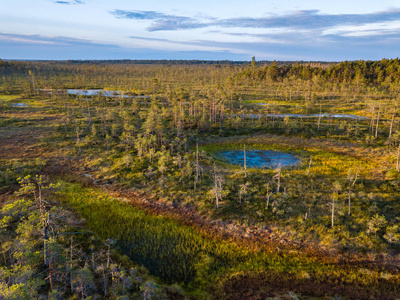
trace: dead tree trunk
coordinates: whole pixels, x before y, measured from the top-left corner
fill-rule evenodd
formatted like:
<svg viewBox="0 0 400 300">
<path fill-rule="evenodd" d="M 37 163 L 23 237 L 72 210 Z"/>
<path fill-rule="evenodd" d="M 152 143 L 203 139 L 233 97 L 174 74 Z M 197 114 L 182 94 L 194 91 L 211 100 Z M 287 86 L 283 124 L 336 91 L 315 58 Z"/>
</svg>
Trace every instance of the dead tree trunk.
<svg viewBox="0 0 400 300">
<path fill-rule="evenodd" d="M 243 149 L 244 155 L 244 164 L 245 178 L 247 178 L 247 166 L 246 157 L 246 153 L 245 144 Z"/>
<path fill-rule="evenodd" d="M 78 146 L 79 152 L 79 154 L 81 154 L 81 150 L 80 139 L 80 133 L 81 133 L 78 124 L 76 127 L 76 142 Z"/>
<path fill-rule="evenodd" d="M 390 125 L 389 138 L 390 139 L 392 135 L 393 127 L 395 116 L 395 110 L 392 115 L 391 121 Z"/>
<path fill-rule="evenodd" d="M 377 119 L 376 125 L 375 138 L 379 137 L 378 136 L 378 131 L 380 116 L 380 107 L 379 109 Z"/>
<path fill-rule="evenodd" d="M 310 170 L 312 162 L 312 158 L 311 157 L 309 164 L 306 174 L 308 176 L 310 174 Z"/>
<path fill-rule="evenodd" d="M 331 207 L 332 205 L 331 216 L 331 226 L 333 229 L 334 225 L 334 219 L 335 203 L 335 196 L 333 193 L 332 198 L 332 203 Z"/>
<path fill-rule="evenodd" d="M 196 176 L 195 180 L 194 189 L 196 192 L 197 183 L 198 185 L 199 171 L 199 155 L 198 146 L 198 142 L 196 142 Z"/>
<path fill-rule="evenodd" d="M 321 120 L 321 114 L 320 112 L 318 119 L 317 129 L 317 133 L 319 133 L 320 126 Z"/>
<path fill-rule="evenodd" d="M 358 178 L 359 172 L 359 170 L 361 169 L 357 168 L 357 171 L 354 177 L 354 179 L 352 182 L 353 177 L 352 177 L 349 169 L 349 173 L 348 178 L 349 183 L 348 196 L 348 214 L 350 217 L 351 213 L 351 192 L 352 194 L 351 188 L 354 187 L 355 184 Z"/>
<path fill-rule="evenodd" d="M 215 197 L 217 210 L 219 207 L 219 201 L 218 184 L 218 179 L 216 173 L 215 162 L 214 165 L 214 179 Z"/>
<path fill-rule="evenodd" d="M 400 142 L 399 144 L 397 153 L 397 157 L 396 170 L 399 171 L 400 171 Z"/>
<path fill-rule="evenodd" d="M 373 107 L 372 110 L 371 120 L 370 125 L 370 129 L 372 135 L 373 130 L 374 118 L 375 107 Z"/>
</svg>

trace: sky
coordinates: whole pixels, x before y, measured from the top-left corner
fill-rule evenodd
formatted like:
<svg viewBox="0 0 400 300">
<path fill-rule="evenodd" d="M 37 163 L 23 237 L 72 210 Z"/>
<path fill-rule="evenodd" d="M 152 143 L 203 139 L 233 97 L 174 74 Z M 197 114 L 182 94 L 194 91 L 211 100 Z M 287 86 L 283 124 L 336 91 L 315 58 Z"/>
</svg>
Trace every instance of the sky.
<svg viewBox="0 0 400 300">
<path fill-rule="evenodd" d="M 315 61 L 373 60 L 398 57 L 400 46 L 400 0 L 265 0 L 203 0 L 199 1 L 179 0 L 112 0 L 0 0 L 0 59 L 36 59 L 40 60 L 97 59 L 187 59 L 210 60 L 250 60 L 254 56 L 259 60 L 292 61 L 296 60 Z"/>
</svg>

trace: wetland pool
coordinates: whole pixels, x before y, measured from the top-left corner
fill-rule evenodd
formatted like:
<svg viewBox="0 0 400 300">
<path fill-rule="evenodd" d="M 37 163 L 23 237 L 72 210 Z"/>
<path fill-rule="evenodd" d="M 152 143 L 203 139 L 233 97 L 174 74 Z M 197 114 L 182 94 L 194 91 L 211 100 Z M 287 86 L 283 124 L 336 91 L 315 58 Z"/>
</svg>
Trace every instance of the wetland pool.
<svg viewBox="0 0 400 300">
<path fill-rule="evenodd" d="M 262 114 L 264 115 L 256 114 L 252 114 L 242 115 L 242 117 L 246 117 L 254 119 L 258 119 L 262 116 L 272 117 L 283 118 L 287 117 L 300 118 L 317 118 L 321 115 L 321 118 L 339 118 L 350 119 L 361 120 L 365 120 L 369 119 L 367 117 L 350 114 L 332 114 L 328 113 L 316 114 L 302 114 L 288 113 L 276 114 L 272 114 L 268 113 L 270 114 Z"/>
<path fill-rule="evenodd" d="M 300 160 L 297 156 L 284 152 L 269 150 L 246 150 L 246 164 L 248 168 L 275 168 L 279 166 L 284 167 L 295 166 L 300 164 Z M 244 154 L 243 150 L 229 150 L 225 151 L 222 151 L 217 154 L 218 158 L 230 164 L 241 166 L 245 165 L 244 164 Z"/>
<path fill-rule="evenodd" d="M 11 103 L 11 105 L 10 103 L 11 107 L 18 107 L 20 108 L 29 107 L 29 105 L 25 103 Z"/>
<path fill-rule="evenodd" d="M 125 94 L 125 92 L 119 91 L 114 91 L 98 89 L 89 90 L 91 89 L 86 90 L 82 89 L 67 89 L 66 91 L 68 95 L 87 96 L 96 96 L 98 95 L 106 97 L 130 98 L 151 98 L 148 96 L 140 95 L 133 95 Z"/>
</svg>

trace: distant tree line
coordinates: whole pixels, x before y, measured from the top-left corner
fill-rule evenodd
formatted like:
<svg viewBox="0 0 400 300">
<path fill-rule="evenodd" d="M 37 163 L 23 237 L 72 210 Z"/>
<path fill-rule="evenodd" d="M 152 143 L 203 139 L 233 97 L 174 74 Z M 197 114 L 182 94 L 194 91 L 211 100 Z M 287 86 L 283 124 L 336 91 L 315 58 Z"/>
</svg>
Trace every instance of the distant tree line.
<svg viewBox="0 0 400 300">
<path fill-rule="evenodd" d="M 383 59 L 379 61 L 366 61 L 362 60 L 354 61 L 346 61 L 338 63 L 322 64 L 324 63 L 312 63 L 298 62 L 286 64 L 279 64 L 275 62 L 262 68 L 257 68 L 255 78 L 259 80 L 269 79 L 273 81 L 281 81 L 286 78 L 291 79 L 311 80 L 315 77 L 324 80 L 337 83 L 341 82 L 372 85 L 371 84 L 381 85 L 382 84 L 399 83 L 400 77 L 400 61 L 397 57 L 396 59 Z M 246 68 L 242 74 L 249 77 L 254 77 L 252 68 Z"/>
</svg>

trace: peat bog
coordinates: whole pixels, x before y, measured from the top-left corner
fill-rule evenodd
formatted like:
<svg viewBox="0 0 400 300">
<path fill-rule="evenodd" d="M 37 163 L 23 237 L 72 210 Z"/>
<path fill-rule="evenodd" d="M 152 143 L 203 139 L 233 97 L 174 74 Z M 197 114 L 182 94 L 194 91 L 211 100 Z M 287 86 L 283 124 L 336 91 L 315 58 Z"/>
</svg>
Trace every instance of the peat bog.
<svg viewBox="0 0 400 300">
<path fill-rule="evenodd" d="M 400 60 L 383 60 L 374 62 L 347 62 L 310 65 L 304 62 L 260 65 L 201 64 L 179 63 L 169 65 L 128 62 L 72 62 L 0 61 L 0 184 L 0 269 L 0 298 L 11 299 L 49 298 L 142 299 L 397 299 L 400 291 L 400 120 L 398 112 L 400 88 Z"/>
</svg>

